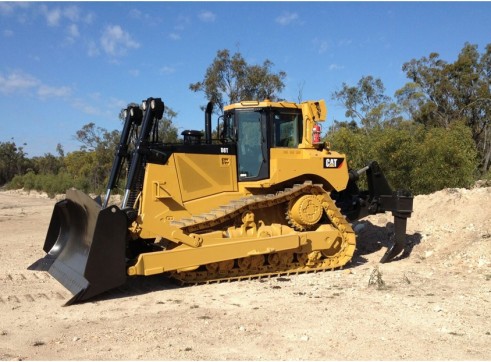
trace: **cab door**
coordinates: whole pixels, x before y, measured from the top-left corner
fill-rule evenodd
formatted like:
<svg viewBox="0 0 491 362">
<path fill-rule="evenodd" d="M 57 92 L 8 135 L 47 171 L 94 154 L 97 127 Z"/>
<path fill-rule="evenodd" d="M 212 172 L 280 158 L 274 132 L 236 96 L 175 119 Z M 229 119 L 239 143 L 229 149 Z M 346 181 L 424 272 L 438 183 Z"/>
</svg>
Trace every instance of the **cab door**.
<svg viewBox="0 0 491 362">
<path fill-rule="evenodd" d="M 235 115 L 237 124 L 237 149 L 238 171 L 238 177 L 239 181 L 251 181 L 264 179 L 269 177 L 269 153 L 267 145 L 267 141 L 266 116 L 264 111 L 260 110 L 238 110 Z"/>
</svg>

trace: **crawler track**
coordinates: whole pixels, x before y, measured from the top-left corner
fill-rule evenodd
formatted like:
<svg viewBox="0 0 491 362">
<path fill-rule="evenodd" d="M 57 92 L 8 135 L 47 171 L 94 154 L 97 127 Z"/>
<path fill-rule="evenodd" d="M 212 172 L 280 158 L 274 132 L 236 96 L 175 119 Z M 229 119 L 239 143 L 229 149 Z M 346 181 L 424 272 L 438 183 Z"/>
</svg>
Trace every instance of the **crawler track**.
<svg viewBox="0 0 491 362">
<path fill-rule="evenodd" d="M 339 233 L 339 241 L 337 241 L 335 250 L 317 250 L 306 253 L 300 253 L 296 250 L 260 255 L 204 265 L 193 271 L 173 272 L 172 277 L 185 284 L 197 284 L 233 281 L 256 278 L 263 278 L 295 274 L 330 270 L 343 267 L 351 258 L 354 252 L 356 242 L 353 230 L 322 185 L 308 181 L 273 194 L 263 195 L 252 195 L 232 202 L 215 210 L 187 219 L 175 221 L 172 226 L 179 226 L 185 233 L 200 233 L 218 229 L 221 226 L 227 225 L 245 212 L 268 208 L 281 208 L 286 211 L 288 203 L 295 198 L 302 195 L 317 195 L 321 201 L 322 207 L 327 218 L 327 223 L 335 227 Z M 285 217 L 284 223 L 288 225 L 288 217 Z"/>
</svg>

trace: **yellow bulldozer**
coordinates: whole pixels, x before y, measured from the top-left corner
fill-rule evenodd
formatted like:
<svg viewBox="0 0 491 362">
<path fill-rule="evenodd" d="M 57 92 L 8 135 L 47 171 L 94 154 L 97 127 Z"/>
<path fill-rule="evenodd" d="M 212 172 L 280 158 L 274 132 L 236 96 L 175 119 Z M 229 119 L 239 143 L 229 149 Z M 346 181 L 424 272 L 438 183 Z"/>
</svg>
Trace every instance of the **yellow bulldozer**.
<svg viewBox="0 0 491 362">
<path fill-rule="evenodd" d="M 209 102 L 205 112 L 204 132 L 186 129 L 181 142 L 172 144 L 160 142 L 157 130 L 164 113 L 164 104 L 160 98 L 148 98 L 139 106 L 128 106 L 124 111 L 125 121 L 109 178 L 106 197 L 94 199 L 75 189 L 68 190 L 65 199 L 55 205 L 43 249 L 47 254 L 28 268 L 47 271 L 74 295 L 66 304 L 84 301 L 125 283 L 128 277 L 164 273 L 184 283 L 196 283 L 288 274 L 341 268 L 350 261 L 356 249 L 356 236 L 350 223 L 368 215 L 390 211 L 394 217 L 394 239 L 380 262 L 392 261 L 406 247 L 406 222 L 412 211 L 413 198 L 410 192 L 402 190 L 392 191 L 377 162 L 373 161 L 360 170 L 349 170 L 346 155 L 331 150 L 329 144 L 322 140 L 320 123 L 325 120 L 327 112 L 324 100 L 295 103 L 280 101 L 245 101 L 226 106 L 218 120 L 216 130 L 212 131 L 213 104 Z M 110 196 L 119 183 L 125 183 L 121 205 L 109 205 Z M 360 175 L 365 173 L 369 190 L 361 191 L 357 185 Z"/>
</svg>

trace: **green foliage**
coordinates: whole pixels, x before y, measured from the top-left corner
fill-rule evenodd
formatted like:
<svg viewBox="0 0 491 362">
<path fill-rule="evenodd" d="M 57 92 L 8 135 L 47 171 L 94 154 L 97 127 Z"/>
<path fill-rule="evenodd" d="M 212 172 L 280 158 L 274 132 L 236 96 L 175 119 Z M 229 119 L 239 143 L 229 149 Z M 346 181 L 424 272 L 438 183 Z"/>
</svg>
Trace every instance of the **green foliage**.
<svg viewBox="0 0 491 362">
<path fill-rule="evenodd" d="M 400 104 L 414 121 L 429 126 L 441 127 L 448 129 L 454 122 L 463 122 L 471 131 L 471 135 L 479 154 L 478 163 L 483 174 L 491 167 L 491 44 L 487 45 L 484 54 L 479 54 L 477 46 L 466 43 L 454 63 L 449 63 L 441 59 L 437 53 L 432 53 L 427 57 L 412 60 L 404 64 L 402 68 L 411 81 L 395 93 Z"/>
<path fill-rule="evenodd" d="M 414 166 L 418 161 L 418 148 L 419 142 L 424 136 L 423 128 L 410 122 L 400 122 L 398 125 L 375 129 L 367 135 L 368 141 L 372 143 L 373 155 L 373 159 L 378 161 L 391 185 L 395 189 L 399 188 L 412 190 L 414 192 L 422 192 L 422 190 L 414 190 L 412 170 Z"/>
<path fill-rule="evenodd" d="M 418 148 L 421 162 L 418 162 L 414 165 L 412 179 L 412 186 L 415 190 L 419 190 L 426 193 L 442 189 L 446 187 L 469 187 L 475 180 L 477 160 L 477 151 L 473 142 L 471 130 L 461 122 L 452 124 L 449 130 L 442 128 L 431 128 L 426 131 L 425 136 Z"/>
<path fill-rule="evenodd" d="M 357 128 L 341 127 L 330 131 L 327 136 L 327 139 L 335 150 L 344 153 L 348 155 L 348 164 L 350 169 L 359 169 L 365 166 L 373 157 L 373 153 L 371 149 L 371 144 L 367 142 L 366 134 L 361 130 Z"/>
<path fill-rule="evenodd" d="M 240 53 L 236 53 L 231 56 L 229 50 L 225 49 L 218 51 L 216 56 L 212 63 L 207 69 L 203 80 L 189 85 L 190 90 L 197 92 L 201 91 L 205 93 L 206 98 L 215 104 L 222 112 L 224 105 L 238 102 L 244 100 L 262 100 L 267 98 L 273 100 L 277 99 L 276 94 L 282 91 L 284 87 L 283 79 L 287 76 L 285 72 L 274 73 L 270 70 L 274 64 L 269 60 L 265 60 L 262 65 L 249 65 L 245 60 Z"/>
<path fill-rule="evenodd" d="M 36 174 L 32 171 L 30 171 L 23 175 L 16 175 L 7 186 L 10 189 L 24 189 L 27 191 L 35 190 L 40 192 L 45 191 L 50 197 L 54 197 L 57 194 L 62 194 L 66 192 L 66 190 L 73 187 L 86 192 L 90 191 L 89 186 L 85 179 L 74 179 L 72 175 L 66 172 L 62 172 L 58 174 Z"/>
<path fill-rule="evenodd" d="M 166 106 L 164 112 L 163 117 L 158 126 L 158 136 L 161 141 L 165 143 L 174 143 L 178 142 L 178 130 L 173 123 L 173 119 L 178 115 L 170 108 Z"/>
<path fill-rule="evenodd" d="M 18 147 L 13 141 L 11 142 L 0 142 L 0 186 L 8 182 L 16 175 L 25 173 L 28 169 L 32 167 L 32 162 L 28 159 L 27 159 L 22 147 Z"/>
<path fill-rule="evenodd" d="M 112 164 L 114 152 L 112 154 L 110 159 L 108 150 L 104 150 L 100 152 L 94 151 L 75 151 L 68 154 L 64 159 L 65 168 L 68 174 L 72 175 L 74 182 L 81 182 L 82 179 L 87 186 L 85 188 L 93 192 L 100 193 L 105 189 L 108 177 Z"/>
<path fill-rule="evenodd" d="M 363 132 L 362 130 L 345 127 L 331 130 L 327 136 L 334 149 L 347 155 L 350 168 L 359 169 L 366 165 L 370 160 L 376 160 L 382 168 L 387 179 L 394 189 L 402 188 L 411 190 L 415 194 L 427 194 L 448 187 L 469 187 L 475 179 L 477 151 L 473 142 L 470 129 L 462 123 L 456 123 L 448 130 L 436 127 L 426 128 L 420 124 L 408 121 Z"/>
<path fill-rule="evenodd" d="M 0 143 L 0 184 L 7 183 L 7 187 L 11 189 L 23 188 L 27 190 L 45 191 L 52 196 L 58 193 L 65 193 L 67 189 L 74 187 L 88 193 L 101 193 L 105 190 L 120 136 L 120 132 L 115 130 L 111 132 L 92 123 L 87 123 L 76 133 L 75 137 L 82 145 L 79 150 L 65 154 L 62 146 L 58 143 L 57 148 L 58 157 L 48 153 L 41 157 L 35 157 L 30 160 L 25 157 L 22 147 L 16 147 L 14 142 Z M 166 106 L 163 119 L 159 123 L 158 135 L 161 141 L 170 143 L 177 142 L 178 138 L 177 128 L 173 125 L 172 120 L 177 114 Z"/>
<path fill-rule="evenodd" d="M 33 170 L 37 173 L 48 174 L 57 174 L 63 165 L 62 157 L 57 157 L 49 153 L 41 157 L 33 157 L 31 161 L 32 161 L 32 166 Z"/>
<path fill-rule="evenodd" d="M 333 93 L 332 99 L 340 103 L 346 109 L 345 116 L 353 122 L 360 122 L 364 129 L 368 130 L 386 123 L 392 123 L 400 119 L 399 115 L 400 111 L 399 107 L 389 97 L 384 94 L 385 90 L 383 83 L 380 79 L 375 79 L 371 76 L 365 76 L 360 79 L 356 86 L 350 86 L 344 82 L 341 90 Z"/>
</svg>

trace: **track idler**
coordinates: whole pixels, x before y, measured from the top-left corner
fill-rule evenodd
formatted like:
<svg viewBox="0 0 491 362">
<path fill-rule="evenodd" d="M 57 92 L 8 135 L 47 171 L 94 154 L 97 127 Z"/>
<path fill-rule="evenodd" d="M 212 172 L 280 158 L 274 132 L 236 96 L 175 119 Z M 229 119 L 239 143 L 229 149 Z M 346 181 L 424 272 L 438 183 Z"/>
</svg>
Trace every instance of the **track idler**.
<svg viewBox="0 0 491 362">
<path fill-rule="evenodd" d="M 127 228 L 127 216 L 116 206 L 112 206 L 102 209 L 100 204 L 81 191 L 72 189 L 67 191 L 66 198 L 55 205 L 43 249 L 47 253 L 45 257 L 32 264 L 28 269 L 46 271 L 57 280 L 74 295 L 66 304 L 70 304 L 83 301 L 103 292 L 121 285 L 126 281 L 126 275 L 125 256 Z"/>
</svg>

